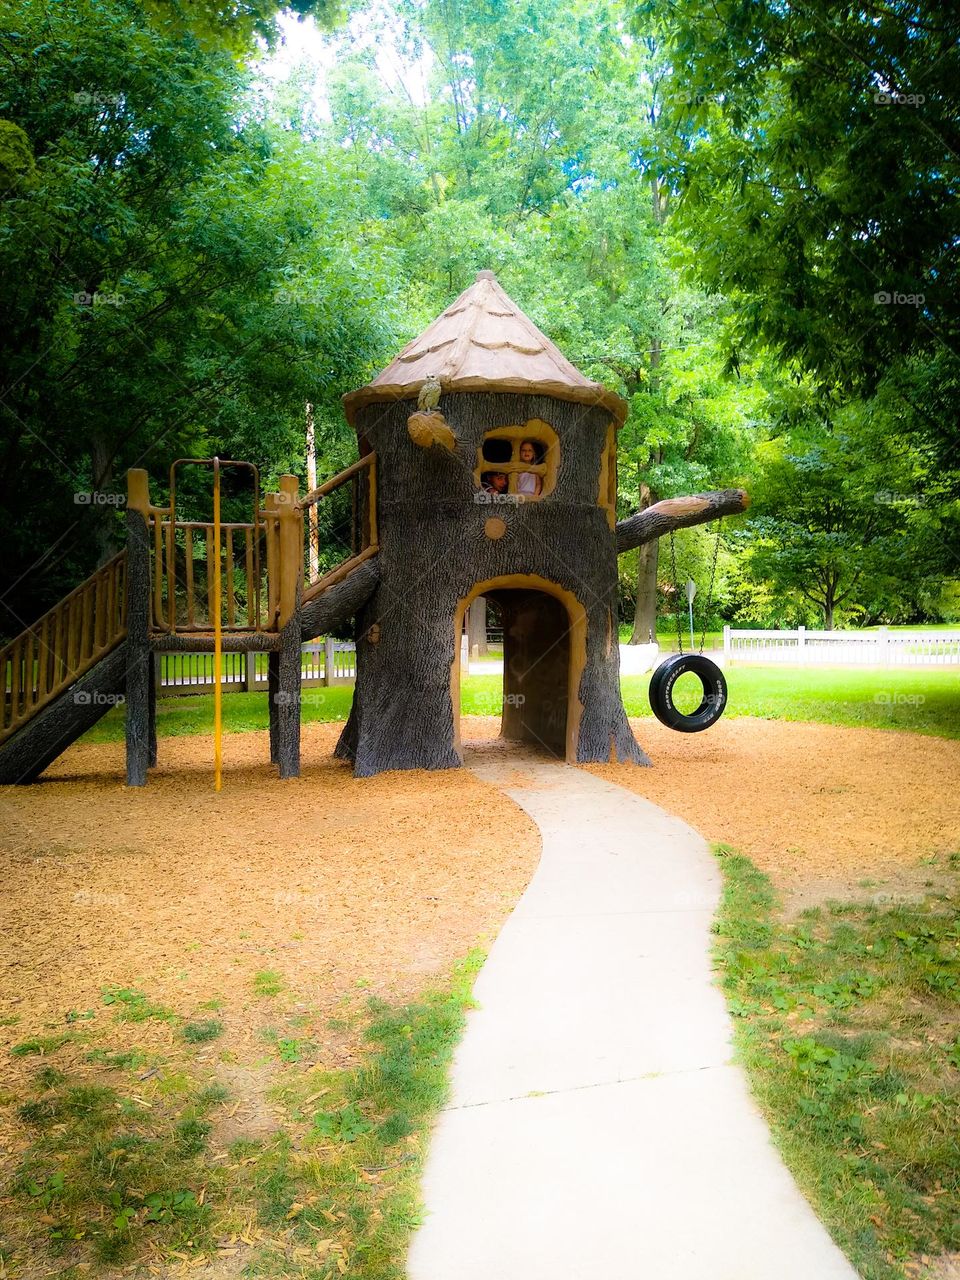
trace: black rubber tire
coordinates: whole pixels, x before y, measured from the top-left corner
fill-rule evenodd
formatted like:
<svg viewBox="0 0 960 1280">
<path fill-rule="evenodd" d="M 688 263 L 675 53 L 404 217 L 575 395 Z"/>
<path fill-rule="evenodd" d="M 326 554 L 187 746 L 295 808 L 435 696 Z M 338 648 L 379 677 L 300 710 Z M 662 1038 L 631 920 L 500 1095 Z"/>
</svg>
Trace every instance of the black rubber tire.
<svg viewBox="0 0 960 1280">
<path fill-rule="evenodd" d="M 701 654 L 676 654 L 670 656 L 657 666 L 651 678 L 649 689 L 650 704 L 654 714 L 665 726 L 680 732 L 693 733 L 708 729 L 722 716 L 727 700 L 727 686 L 722 671 L 713 661 Z M 685 673 L 693 673 L 701 680 L 703 695 L 699 707 L 690 714 L 681 713 L 673 703 L 673 689 L 677 679 Z"/>
</svg>

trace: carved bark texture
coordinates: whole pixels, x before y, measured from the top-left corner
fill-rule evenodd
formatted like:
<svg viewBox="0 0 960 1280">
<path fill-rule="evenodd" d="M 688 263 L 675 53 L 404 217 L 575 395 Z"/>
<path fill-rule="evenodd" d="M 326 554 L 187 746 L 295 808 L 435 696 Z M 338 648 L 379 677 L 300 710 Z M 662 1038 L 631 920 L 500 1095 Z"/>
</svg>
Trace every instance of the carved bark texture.
<svg viewBox="0 0 960 1280">
<path fill-rule="evenodd" d="M 301 613 L 301 635 L 304 642 L 323 635 L 354 617 L 374 592 L 380 580 L 379 556 L 375 556 L 356 567 L 343 579 L 303 605 Z"/>
<path fill-rule="evenodd" d="M 521 720 L 531 732 L 549 721 L 552 750 L 559 739 L 558 717 L 567 711 L 566 674 L 555 656 L 569 641 L 570 620 L 564 604 L 558 624 L 555 595 L 536 612 L 536 577 L 571 595 L 585 617 L 585 660 L 576 691 L 580 718 L 573 756 L 578 761 L 624 760 L 650 763 L 634 741 L 621 701 L 618 671 L 616 538 L 599 503 L 600 457 L 611 415 L 605 410 L 534 395 L 462 391 L 444 396 L 439 407 L 458 440 L 454 454 L 417 448 L 408 435 L 409 402 L 367 406 L 358 412 L 358 429 L 378 455 L 380 551 L 378 584 L 357 618 L 358 677 L 351 713 L 336 752 L 352 761 L 361 777 L 389 769 L 454 767 L 460 764 L 451 677 L 461 638 L 454 628 L 458 607 L 478 583 L 513 578 L 492 588 L 528 638 L 506 634 L 507 691 L 539 699 L 536 709 L 528 703 L 523 717 L 507 715 L 504 730 Z M 524 424 L 533 418 L 548 422 L 560 438 L 560 461 L 556 487 L 547 501 L 484 502 L 473 476 L 483 435 L 493 428 Z M 518 656 L 525 644 L 537 646 L 536 672 L 518 667 L 511 677 L 511 646 Z"/>
<path fill-rule="evenodd" d="M 749 498 L 745 491 L 738 489 L 728 489 L 660 501 L 618 523 L 616 527 L 617 551 L 623 552 L 642 545 L 675 531 L 715 520 L 723 516 L 741 513 L 748 508 Z"/>
</svg>

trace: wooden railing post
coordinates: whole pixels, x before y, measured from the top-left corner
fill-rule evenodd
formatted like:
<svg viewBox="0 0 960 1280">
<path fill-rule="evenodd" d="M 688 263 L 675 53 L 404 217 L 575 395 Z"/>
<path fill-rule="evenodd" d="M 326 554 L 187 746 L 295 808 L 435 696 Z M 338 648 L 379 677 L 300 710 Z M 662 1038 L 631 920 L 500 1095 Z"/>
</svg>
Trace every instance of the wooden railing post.
<svg viewBox="0 0 960 1280">
<path fill-rule="evenodd" d="M 299 597 L 302 593 L 304 569 L 303 514 L 298 502 L 299 490 L 299 479 L 292 475 L 284 475 L 280 477 L 276 511 L 279 523 L 279 538 L 278 629 L 282 630 L 295 613 Z"/>
<path fill-rule="evenodd" d="M 270 653 L 268 675 L 271 759 L 278 764 L 281 779 L 298 776 L 300 755 L 301 656 L 300 614 L 304 574 L 304 532 L 303 511 L 299 503 L 299 481 L 295 475 L 280 476 L 279 492 L 267 496 L 267 548 L 270 615 L 280 636 L 280 648 Z"/>
</svg>

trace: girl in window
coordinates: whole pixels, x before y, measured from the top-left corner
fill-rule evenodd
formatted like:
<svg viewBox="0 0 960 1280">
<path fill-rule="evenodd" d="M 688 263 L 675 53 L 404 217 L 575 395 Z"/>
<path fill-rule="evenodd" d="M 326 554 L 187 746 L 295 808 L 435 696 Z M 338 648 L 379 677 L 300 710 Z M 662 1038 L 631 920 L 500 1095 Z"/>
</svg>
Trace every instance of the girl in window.
<svg viewBox="0 0 960 1280">
<path fill-rule="evenodd" d="M 535 472 L 529 471 L 520 471 L 517 475 L 517 493 L 529 496 L 539 496 L 542 491 L 543 484 L 541 476 Z M 523 440 L 520 445 L 519 452 L 519 461 L 529 465 L 538 464 L 540 460 L 535 442 L 531 440 Z"/>
</svg>

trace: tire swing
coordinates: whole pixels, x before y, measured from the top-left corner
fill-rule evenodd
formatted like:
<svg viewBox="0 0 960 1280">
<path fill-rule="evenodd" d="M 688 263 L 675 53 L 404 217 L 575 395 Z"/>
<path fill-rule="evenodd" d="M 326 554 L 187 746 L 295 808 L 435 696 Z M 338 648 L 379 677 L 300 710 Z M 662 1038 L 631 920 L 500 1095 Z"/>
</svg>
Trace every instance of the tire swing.
<svg viewBox="0 0 960 1280">
<path fill-rule="evenodd" d="M 707 603 L 704 613 L 704 623 L 699 653 L 684 653 L 674 534 L 670 534 L 672 572 L 675 594 L 678 646 L 678 653 L 669 656 L 655 668 L 649 686 L 649 701 L 654 714 L 664 725 L 679 732 L 694 733 L 709 729 L 722 716 L 727 700 L 727 686 L 722 670 L 704 654 L 706 627 L 712 601 L 720 542 L 720 532 L 718 523 Z M 686 673 L 694 674 L 701 681 L 702 697 L 699 705 L 691 714 L 680 711 L 674 703 L 673 692 L 677 680 Z M 691 629 L 692 633 L 692 600 L 691 596 Z"/>
</svg>

